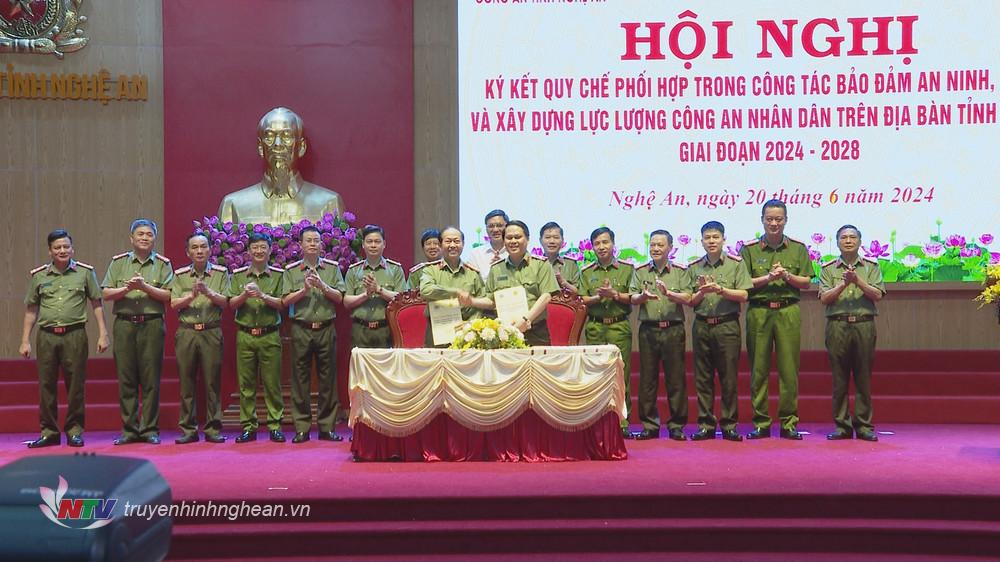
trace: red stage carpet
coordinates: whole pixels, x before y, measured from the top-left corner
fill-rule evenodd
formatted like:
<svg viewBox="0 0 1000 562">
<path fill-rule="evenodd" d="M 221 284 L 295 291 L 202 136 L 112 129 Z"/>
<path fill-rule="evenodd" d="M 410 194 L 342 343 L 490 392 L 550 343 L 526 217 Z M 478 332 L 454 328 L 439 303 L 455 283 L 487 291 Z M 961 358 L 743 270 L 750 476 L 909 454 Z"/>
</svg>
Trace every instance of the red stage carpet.
<svg viewBox="0 0 1000 562">
<path fill-rule="evenodd" d="M 183 518 L 175 521 L 171 559 L 313 559 L 337 555 L 345 559 L 398 557 L 467 559 L 472 556 L 499 559 L 528 555 L 530 559 L 602 559 L 625 556 L 635 559 L 735 560 L 762 559 L 793 560 L 935 560 L 965 557 L 1000 558 L 1000 427 L 987 425 L 910 425 L 882 423 L 880 443 L 825 441 L 830 425 L 804 424 L 803 429 L 815 431 L 801 442 L 772 439 L 756 442 L 628 442 L 629 459 L 621 462 L 523 463 L 358 463 L 351 460 L 348 443 L 273 444 L 265 440 L 251 443 L 173 445 L 174 432 L 164 432 L 164 445 L 111 446 L 111 432 L 88 432 L 86 452 L 144 457 L 153 461 L 173 489 L 174 501 L 310 504 L 310 517 L 236 520 Z M 73 453 L 65 446 L 29 452 L 21 443 L 36 434 L 0 434 L 0 464 L 28 455 Z"/>
</svg>

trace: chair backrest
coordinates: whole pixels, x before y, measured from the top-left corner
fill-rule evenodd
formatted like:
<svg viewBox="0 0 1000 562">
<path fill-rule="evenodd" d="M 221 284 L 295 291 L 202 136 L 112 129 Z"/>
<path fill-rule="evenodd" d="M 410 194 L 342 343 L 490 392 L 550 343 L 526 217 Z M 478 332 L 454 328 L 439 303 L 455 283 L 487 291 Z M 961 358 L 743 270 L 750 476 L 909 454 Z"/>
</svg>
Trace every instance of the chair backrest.
<svg viewBox="0 0 1000 562">
<path fill-rule="evenodd" d="M 415 289 L 400 293 L 387 304 L 386 315 L 395 348 L 420 348 L 425 346 L 425 332 L 427 327 L 428 319 L 425 314 L 427 306 L 426 302 Z"/>
<path fill-rule="evenodd" d="M 565 346 L 578 345 L 583 327 L 586 319 L 586 308 L 580 296 L 564 292 L 553 295 L 547 306 L 547 319 L 548 329 L 552 346 Z"/>
</svg>

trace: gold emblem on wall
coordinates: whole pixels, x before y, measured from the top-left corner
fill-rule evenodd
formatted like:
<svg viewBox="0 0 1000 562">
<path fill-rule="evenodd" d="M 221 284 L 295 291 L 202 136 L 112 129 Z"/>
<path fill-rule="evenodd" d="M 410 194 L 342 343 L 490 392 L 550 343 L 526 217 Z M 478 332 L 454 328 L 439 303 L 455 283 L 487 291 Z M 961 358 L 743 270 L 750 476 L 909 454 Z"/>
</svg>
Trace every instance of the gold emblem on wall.
<svg viewBox="0 0 1000 562">
<path fill-rule="evenodd" d="M 86 46 L 88 39 L 78 27 L 87 21 L 87 17 L 80 14 L 80 7 L 83 0 L 0 0 L 0 53 L 52 54 L 61 59 L 65 53 L 77 51 Z"/>
</svg>

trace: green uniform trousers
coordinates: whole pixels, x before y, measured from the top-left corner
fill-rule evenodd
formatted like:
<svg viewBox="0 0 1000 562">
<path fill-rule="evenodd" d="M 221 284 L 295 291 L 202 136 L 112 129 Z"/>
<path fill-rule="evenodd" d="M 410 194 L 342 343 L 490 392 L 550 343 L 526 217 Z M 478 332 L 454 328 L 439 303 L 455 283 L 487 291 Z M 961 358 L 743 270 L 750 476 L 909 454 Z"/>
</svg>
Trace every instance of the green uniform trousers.
<svg viewBox="0 0 1000 562">
<path fill-rule="evenodd" d="M 222 415 L 220 398 L 221 372 L 223 353 L 223 341 L 222 330 L 218 327 L 200 331 L 182 326 L 177 329 L 175 337 L 175 346 L 180 386 L 180 399 L 179 426 L 185 436 L 197 434 L 196 390 L 199 370 L 203 379 L 206 409 L 203 430 L 206 436 L 217 436 L 222 428 L 221 419 Z"/>
<path fill-rule="evenodd" d="M 847 432 L 872 431 L 871 373 L 876 342 L 875 321 L 851 323 L 839 320 L 827 320 L 825 338 L 833 377 L 832 412 L 837 428 Z M 849 415 L 848 393 L 850 382 L 853 377 L 855 388 L 855 412 L 853 418 Z"/>
<path fill-rule="evenodd" d="M 640 324 L 638 341 L 639 349 L 639 369 L 638 410 L 639 418 L 645 430 L 660 430 L 660 420 L 657 404 L 657 394 L 659 383 L 659 367 L 663 365 L 664 379 L 670 414 L 667 423 L 669 429 L 682 429 L 688 421 L 688 400 L 686 387 L 684 358 L 685 350 L 685 336 L 683 323 L 665 328 Z"/>
<path fill-rule="evenodd" d="M 333 431 L 339 406 L 339 400 L 336 382 L 336 333 L 333 321 L 319 329 L 314 330 L 293 321 L 291 332 L 293 353 L 291 391 L 292 416 L 296 432 L 307 432 L 311 429 L 312 413 L 310 396 L 313 358 L 316 366 L 318 394 L 316 419 L 319 430 L 325 432 Z"/>
<path fill-rule="evenodd" d="M 735 429 L 738 419 L 738 365 L 741 347 L 741 329 L 738 319 L 713 325 L 701 320 L 695 320 L 692 326 L 692 341 L 694 361 L 694 381 L 698 402 L 698 420 L 699 428 L 713 430 L 720 424 L 723 430 Z M 719 382 L 721 407 L 719 419 L 714 414 L 715 390 L 715 378 L 717 374 Z"/>
<path fill-rule="evenodd" d="M 591 345 L 610 344 L 619 348 L 624 364 L 624 379 L 626 414 L 621 421 L 621 426 L 626 429 L 629 424 L 629 415 L 632 410 L 630 389 L 631 367 L 632 331 L 630 323 L 627 319 L 611 324 L 605 324 L 589 320 L 585 323 L 585 334 L 587 343 Z"/>
<path fill-rule="evenodd" d="M 67 397 L 67 412 L 64 425 L 64 432 L 69 436 L 80 435 L 84 431 L 85 421 L 85 396 L 86 364 L 88 356 L 88 337 L 85 329 L 79 328 L 63 334 L 54 334 L 39 329 L 36 335 L 35 345 L 39 380 L 39 415 L 42 438 L 59 436 L 57 393 L 59 370 L 62 368 Z"/>
<path fill-rule="evenodd" d="M 746 324 L 746 345 L 751 366 L 751 398 L 753 410 L 753 424 L 759 428 L 769 428 L 772 422 L 769 413 L 768 382 L 771 365 L 771 352 L 775 352 L 779 379 L 779 394 L 778 415 L 783 429 L 795 428 L 799 420 L 798 411 L 798 380 L 800 361 L 801 318 L 799 304 L 795 303 L 776 309 L 754 306 L 748 306 Z"/>
<path fill-rule="evenodd" d="M 281 370 L 282 348 L 279 333 L 276 331 L 256 337 L 241 330 L 237 332 L 236 345 L 237 371 L 240 395 L 240 418 L 243 431 L 256 432 L 259 426 L 256 404 L 257 399 L 258 377 L 263 387 L 265 402 L 268 414 L 267 425 L 269 430 L 280 430 L 282 418 L 284 414 L 284 404 L 281 389 Z"/>
<path fill-rule="evenodd" d="M 159 434 L 159 395 L 165 334 L 163 317 L 154 318 L 138 323 L 115 317 L 113 329 L 114 345 L 113 353 L 119 386 L 120 406 L 124 437 L 146 437 Z M 140 397 L 141 401 L 141 418 L 140 413 Z"/>
<path fill-rule="evenodd" d="M 352 328 L 351 332 L 352 338 L 352 346 L 362 348 L 391 348 L 393 343 L 390 328 L 386 326 L 374 329 L 370 329 L 366 326 L 352 321 Z"/>
</svg>

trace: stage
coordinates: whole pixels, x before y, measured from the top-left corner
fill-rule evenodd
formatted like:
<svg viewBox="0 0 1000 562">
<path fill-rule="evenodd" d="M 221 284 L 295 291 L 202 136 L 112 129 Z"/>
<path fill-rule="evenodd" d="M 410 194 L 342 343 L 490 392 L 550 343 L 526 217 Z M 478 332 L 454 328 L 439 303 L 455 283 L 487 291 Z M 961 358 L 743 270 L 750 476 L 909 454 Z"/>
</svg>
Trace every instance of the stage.
<svg viewBox="0 0 1000 562">
<path fill-rule="evenodd" d="M 962 557 L 1000 558 L 1000 427 L 993 425 L 928 425 L 881 423 L 879 443 L 825 440 L 829 424 L 803 424 L 800 428 L 811 432 L 801 443 L 775 438 L 738 444 L 718 439 L 710 442 L 628 441 L 629 460 L 555 463 L 354 463 L 347 443 L 272 444 L 265 439 L 243 445 L 208 443 L 174 446 L 175 432 L 163 432 L 164 444 L 113 447 L 113 432 L 88 432 L 85 453 L 145 457 L 155 464 L 172 488 L 174 502 L 252 503 L 311 506 L 308 518 L 176 518 L 170 559 L 313 559 L 324 556 L 412 559 L 439 557 L 501 559 L 528 554 L 542 558 L 600 559 L 625 553 L 637 559 L 734 560 L 761 559 L 794 560 L 806 553 L 813 559 L 951 560 Z M 75 453 L 66 446 L 30 451 L 21 443 L 36 434 L 0 434 L 0 464 L 30 455 Z"/>
</svg>

